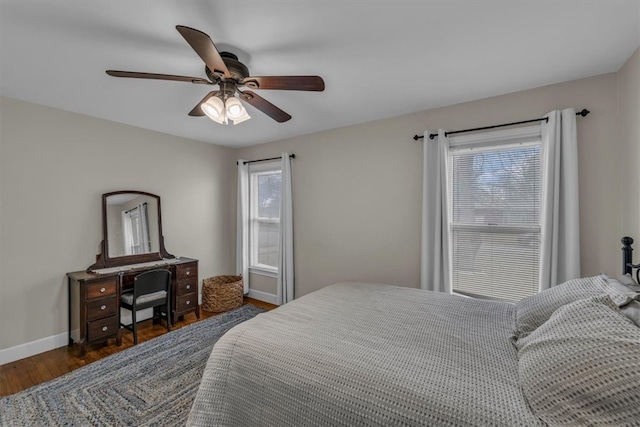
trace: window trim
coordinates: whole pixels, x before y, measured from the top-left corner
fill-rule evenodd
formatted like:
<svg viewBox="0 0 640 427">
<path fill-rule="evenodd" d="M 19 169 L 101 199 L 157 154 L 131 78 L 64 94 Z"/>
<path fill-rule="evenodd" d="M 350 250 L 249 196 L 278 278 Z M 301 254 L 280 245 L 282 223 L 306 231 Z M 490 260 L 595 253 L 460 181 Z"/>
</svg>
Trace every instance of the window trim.
<svg viewBox="0 0 640 427">
<path fill-rule="evenodd" d="M 248 268 L 250 273 L 275 278 L 278 276 L 278 267 L 257 263 L 258 253 L 258 249 L 257 244 L 253 244 L 257 241 L 256 235 L 257 231 L 256 223 L 276 223 L 280 224 L 280 218 L 261 218 L 257 217 L 257 195 L 255 194 L 254 177 L 274 172 L 282 172 L 281 161 L 273 161 L 271 162 L 265 162 L 250 164 L 248 173 L 249 177 L 249 233 L 249 264 Z"/>
</svg>

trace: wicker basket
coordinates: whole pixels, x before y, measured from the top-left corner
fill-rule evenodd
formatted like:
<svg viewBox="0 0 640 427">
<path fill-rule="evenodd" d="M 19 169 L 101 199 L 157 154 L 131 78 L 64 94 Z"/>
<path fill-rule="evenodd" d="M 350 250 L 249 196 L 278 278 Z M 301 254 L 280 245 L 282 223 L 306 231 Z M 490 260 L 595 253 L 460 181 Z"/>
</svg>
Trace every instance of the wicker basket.
<svg viewBox="0 0 640 427">
<path fill-rule="evenodd" d="M 202 309 L 208 312 L 215 312 L 215 313 L 227 311 L 238 307 L 243 304 L 243 292 L 244 290 L 242 276 L 238 276 L 222 275 L 204 279 L 202 291 Z"/>
</svg>

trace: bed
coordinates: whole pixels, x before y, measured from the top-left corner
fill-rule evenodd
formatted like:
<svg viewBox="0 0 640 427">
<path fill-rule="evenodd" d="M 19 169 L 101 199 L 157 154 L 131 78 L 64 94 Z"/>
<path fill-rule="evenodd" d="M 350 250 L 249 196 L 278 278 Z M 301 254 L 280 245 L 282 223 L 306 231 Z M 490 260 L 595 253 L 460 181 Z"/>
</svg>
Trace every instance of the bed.
<svg viewBox="0 0 640 427">
<path fill-rule="evenodd" d="M 640 290 L 629 275 L 615 280 L 602 275 L 570 281 L 515 304 L 510 304 L 374 283 L 340 283 L 329 286 L 234 327 L 216 343 L 206 367 L 187 424 L 193 426 L 266 426 L 348 425 L 352 426 L 477 425 L 581 425 L 585 424 L 628 425 L 640 422 L 640 302 L 636 301 Z"/>
</svg>

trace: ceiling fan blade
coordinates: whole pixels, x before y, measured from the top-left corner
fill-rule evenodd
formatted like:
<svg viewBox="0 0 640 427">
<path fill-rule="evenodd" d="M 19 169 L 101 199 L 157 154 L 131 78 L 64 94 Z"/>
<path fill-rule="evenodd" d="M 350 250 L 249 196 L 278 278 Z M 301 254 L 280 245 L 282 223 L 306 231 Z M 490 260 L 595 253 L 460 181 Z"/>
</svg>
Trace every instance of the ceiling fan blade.
<svg viewBox="0 0 640 427">
<path fill-rule="evenodd" d="M 291 119 L 291 116 L 268 101 L 251 91 L 246 91 L 242 92 L 238 91 L 240 93 L 241 99 L 245 101 L 254 107 L 258 109 L 278 122 L 282 123 L 287 121 Z"/>
<path fill-rule="evenodd" d="M 128 71 L 106 70 L 106 73 L 111 76 L 118 77 L 149 79 L 163 80 L 178 81 L 188 82 L 196 84 L 212 84 L 210 81 L 202 78 L 194 77 L 183 76 L 162 74 L 151 73 L 135 72 Z"/>
<path fill-rule="evenodd" d="M 222 72 L 226 78 L 230 78 L 231 75 L 218 51 L 210 37 L 206 34 L 198 30 L 184 26 L 178 25 L 175 27 L 206 64 L 209 70 Z"/>
<path fill-rule="evenodd" d="M 201 105 L 207 101 L 207 100 L 213 96 L 217 95 L 220 92 L 216 91 L 212 91 L 205 96 L 188 114 L 190 116 L 197 117 L 206 115 L 205 114 L 201 109 Z"/>
<path fill-rule="evenodd" d="M 254 89 L 294 90 L 307 91 L 323 91 L 325 87 L 324 80 L 318 76 L 265 76 L 259 77 L 251 76 L 242 80 L 241 84 L 245 85 Z"/>
</svg>

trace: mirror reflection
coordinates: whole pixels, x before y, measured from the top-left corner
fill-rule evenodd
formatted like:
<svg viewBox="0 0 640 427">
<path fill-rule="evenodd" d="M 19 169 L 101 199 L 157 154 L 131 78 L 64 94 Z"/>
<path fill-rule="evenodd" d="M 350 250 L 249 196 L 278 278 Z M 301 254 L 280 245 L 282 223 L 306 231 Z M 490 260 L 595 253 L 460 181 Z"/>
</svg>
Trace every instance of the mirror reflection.
<svg viewBox="0 0 640 427">
<path fill-rule="evenodd" d="M 108 196 L 106 200 L 106 217 L 108 252 L 110 258 L 159 252 L 158 205 L 157 198 L 135 193 L 122 193 Z"/>
</svg>

